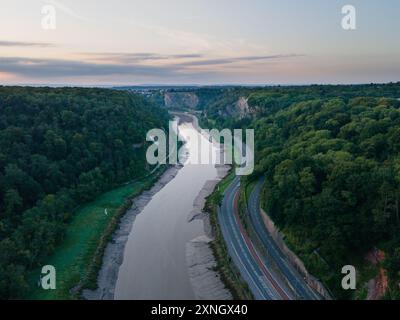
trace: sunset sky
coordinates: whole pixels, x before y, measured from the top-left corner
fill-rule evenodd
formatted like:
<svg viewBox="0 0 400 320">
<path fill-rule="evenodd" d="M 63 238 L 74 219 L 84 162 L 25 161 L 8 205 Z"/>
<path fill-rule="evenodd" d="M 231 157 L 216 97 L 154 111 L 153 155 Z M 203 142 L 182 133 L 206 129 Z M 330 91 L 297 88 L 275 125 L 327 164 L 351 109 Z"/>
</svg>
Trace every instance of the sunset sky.
<svg viewBox="0 0 400 320">
<path fill-rule="evenodd" d="M 0 0 L 0 84 L 101 85 L 174 84 L 282 84 L 387 82 L 400 80 L 400 1 L 394 0 L 170 0 L 96 0 L 59 0 L 55 1 L 27 0 Z M 349 3 L 356 8 L 357 30 L 344 30 L 341 25 L 342 15 L 341 8 Z M 42 29 L 42 7 L 50 4 L 56 9 L 56 29 L 48 30 Z"/>
</svg>

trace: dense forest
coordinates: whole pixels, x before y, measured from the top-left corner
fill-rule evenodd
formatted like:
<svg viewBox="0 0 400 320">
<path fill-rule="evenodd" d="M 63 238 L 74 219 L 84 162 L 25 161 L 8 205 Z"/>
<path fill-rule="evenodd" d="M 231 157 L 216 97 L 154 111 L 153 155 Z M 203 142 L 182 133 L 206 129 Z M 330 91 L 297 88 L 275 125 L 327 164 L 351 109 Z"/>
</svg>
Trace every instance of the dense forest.
<svg viewBox="0 0 400 320">
<path fill-rule="evenodd" d="M 400 300 L 400 82 L 385 85 L 268 87 L 262 88 L 189 88 L 182 91 L 195 94 L 198 100 L 196 111 L 202 114 L 201 123 L 204 128 L 254 128 L 256 136 L 256 169 L 254 174 L 243 181 L 251 181 L 262 176 L 266 177 L 262 195 L 262 205 L 286 236 L 286 242 L 302 259 L 311 273 L 322 280 L 337 298 L 366 298 L 362 283 L 356 292 L 341 290 L 341 267 L 350 264 L 356 265 L 364 282 L 375 276 L 374 269 L 370 270 L 364 256 L 375 247 L 386 253 L 382 266 L 390 279 L 385 298 Z M 78 206 L 91 200 L 101 193 L 123 183 L 145 175 L 148 169 L 144 161 L 146 132 L 152 128 L 166 128 L 168 119 L 167 111 L 155 106 L 164 102 L 162 91 L 156 91 L 149 99 L 124 90 L 69 88 L 40 88 L 0 87 L 0 298 L 19 298 L 27 288 L 27 272 L 41 265 L 61 241 L 72 214 Z M 236 102 L 243 97 L 248 105 L 245 109 Z M 183 89 L 175 88 L 172 92 L 179 93 Z"/>
<path fill-rule="evenodd" d="M 262 196 L 262 205 L 284 233 L 288 244 L 301 258 L 310 272 L 322 280 L 338 299 L 365 298 L 367 293 L 360 283 L 357 292 L 342 290 L 341 285 L 341 268 L 346 265 L 355 265 L 361 272 L 361 277 L 370 272 L 364 256 L 374 248 L 382 250 L 387 258 L 381 263 L 389 278 L 389 287 L 384 298 L 400 300 L 400 82 L 384 85 L 279 87 L 262 88 L 249 90 L 240 89 L 239 94 L 221 95 L 211 107 L 215 110 L 206 110 L 202 123 L 206 126 L 255 128 L 256 138 L 256 171 L 249 180 L 265 175 L 266 180 Z M 237 95 L 245 95 L 251 111 L 248 116 L 232 118 L 226 115 L 225 109 Z M 373 269 L 368 276 L 374 277 Z"/>
<path fill-rule="evenodd" d="M 58 242 L 62 240 L 66 226 L 75 208 L 81 204 L 93 199 L 106 190 L 146 174 L 145 149 L 144 145 L 147 131 L 153 128 L 167 128 L 168 114 L 139 96 L 127 92 L 104 89 L 62 88 L 56 89 L 46 88 L 0 87 L 0 298 L 20 298 L 27 288 L 27 271 L 40 265 L 48 255 L 53 252 Z"/>
</svg>

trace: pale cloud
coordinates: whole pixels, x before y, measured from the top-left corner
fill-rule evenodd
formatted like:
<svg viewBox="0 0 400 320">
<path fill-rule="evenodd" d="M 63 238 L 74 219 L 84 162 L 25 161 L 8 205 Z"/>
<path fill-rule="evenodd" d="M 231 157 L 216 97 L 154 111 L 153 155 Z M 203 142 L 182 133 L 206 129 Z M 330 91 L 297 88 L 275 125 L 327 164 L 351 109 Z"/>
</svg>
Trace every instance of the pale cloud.
<svg viewBox="0 0 400 320">
<path fill-rule="evenodd" d="M 221 58 L 210 59 L 198 60 L 190 61 L 177 64 L 177 65 L 182 66 L 202 66 L 223 65 L 232 64 L 242 62 L 265 62 L 269 60 L 274 60 L 292 58 L 304 57 L 304 55 L 296 54 L 278 54 L 276 55 L 250 56 L 233 57 Z"/>
<path fill-rule="evenodd" d="M 55 45 L 50 43 L 36 42 L 29 42 L 11 41 L 0 41 L 0 47 L 52 47 Z"/>
<path fill-rule="evenodd" d="M 134 63 L 143 62 L 150 61 L 148 62 L 161 61 L 180 60 L 185 59 L 189 59 L 200 58 L 204 55 L 195 53 L 191 54 L 169 54 L 147 53 L 137 53 L 115 52 L 90 52 L 80 54 L 90 60 L 97 61 L 112 61 L 118 63 Z"/>
<path fill-rule="evenodd" d="M 263 46 L 252 43 L 240 38 L 222 39 L 215 36 L 204 33 L 189 31 L 185 31 L 155 24 L 149 24 L 137 21 L 122 20 L 127 24 L 147 30 L 163 39 L 163 41 L 169 41 L 174 46 L 185 52 L 198 52 L 210 54 L 221 55 L 247 54 L 257 49 L 258 50 L 265 49 L 265 46 Z"/>
<path fill-rule="evenodd" d="M 168 66 L 160 67 L 161 66 L 155 67 L 136 64 L 99 64 L 87 62 L 57 59 L 43 59 L 16 57 L 0 57 L 0 72 L 10 73 L 20 76 L 25 76 L 31 78 L 71 77 L 90 76 L 119 75 L 123 74 L 140 75 L 148 75 L 160 77 L 169 77 L 177 75 L 177 71 Z"/>
<path fill-rule="evenodd" d="M 207 58 L 202 55 L 197 54 L 167 55 L 159 55 L 155 53 L 106 53 L 97 53 L 101 57 L 114 60 L 114 62 L 101 63 L 90 61 L 71 60 L 63 59 L 45 59 L 21 57 L 0 57 L 0 72 L 31 78 L 52 78 L 94 76 L 126 75 L 165 78 L 171 77 L 176 79 L 183 75 L 196 77 L 200 74 L 210 73 L 215 74 L 219 72 L 226 72 L 221 67 L 226 66 L 227 70 L 236 63 L 250 62 L 254 63 L 257 61 L 262 63 L 266 61 L 273 60 L 291 59 L 302 56 L 293 54 L 287 55 L 281 54 L 275 55 L 253 56 L 246 56 L 227 58 Z M 146 63 L 147 59 L 159 59 L 165 62 L 157 65 Z M 189 59 L 189 61 L 181 62 L 176 63 L 176 59 Z M 208 70 L 209 66 L 218 66 L 218 69 Z M 198 67 L 195 71 L 190 67 Z M 97 54 L 93 53 L 91 55 L 97 56 Z"/>
</svg>

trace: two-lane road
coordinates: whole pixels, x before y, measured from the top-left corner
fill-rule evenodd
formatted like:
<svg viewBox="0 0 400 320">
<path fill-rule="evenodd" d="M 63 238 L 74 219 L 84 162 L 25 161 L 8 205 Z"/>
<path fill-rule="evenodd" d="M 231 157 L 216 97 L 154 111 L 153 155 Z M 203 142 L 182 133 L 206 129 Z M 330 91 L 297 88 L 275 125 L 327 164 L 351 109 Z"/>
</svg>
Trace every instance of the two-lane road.
<svg viewBox="0 0 400 320">
<path fill-rule="evenodd" d="M 250 217 L 250 221 L 256 233 L 269 255 L 282 274 L 286 279 L 296 294 L 296 298 L 299 299 L 311 300 L 320 299 L 319 295 L 314 292 L 307 284 L 303 278 L 295 268 L 290 263 L 286 258 L 286 257 L 276 244 L 266 228 L 261 215 L 260 206 L 260 192 L 264 181 L 262 178 L 254 188 L 249 198 L 248 209 Z"/>
<path fill-rule="evenodd" d="M 250 240 L 247 235 L 238 217 L 237 208 L 237 199 L 240 186 L 240 180 L 237 176 L 227 189 L 220 209 L 218 213 L 219 223 L 225 240 L 227 245 L 228 251 L 233 261 L 239 270 L 243 278 L 247 283 L 255 298 L 259 300 L 287 300 L 295 298 L 289 292 L 275 277 L 270 271 Z"/>
</svg>

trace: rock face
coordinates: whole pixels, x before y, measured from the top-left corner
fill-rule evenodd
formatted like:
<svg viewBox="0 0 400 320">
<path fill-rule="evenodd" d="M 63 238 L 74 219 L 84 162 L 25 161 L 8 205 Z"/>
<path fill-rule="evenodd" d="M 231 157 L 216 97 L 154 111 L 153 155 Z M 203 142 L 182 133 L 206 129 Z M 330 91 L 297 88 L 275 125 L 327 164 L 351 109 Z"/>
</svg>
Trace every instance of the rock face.
<svg viewBox="0 0 400 320">
<path fill-rule="evenodd" d="M 232 296 L 223 284 L 219 277 L 218 273 L 214 271 L 215 265 L 215 260 L 212 252 L 208 244 L 213 240 L 206 236 L 200 236 L 187 243 L 186 248 L 186 258 L 189 270 L 189 274 L 192 286 L 197 299 L 202 300 L 231 300 Z"/>
<path fill-rule="evenodd" d="M 237 102 L 236 105 L 236 107 L 238 111 L 241 118 L 247 117 L 250 112 L 250 108 L 248 104 L 248 99 L 244 97 L 240 97 Z"/>
<path fill-rule="evenodd" d="M 368 292 L 367 296 L 367 300 L 378 300 L 382 299 L 387 291 L 389 285 L 388 282 L 388 277 L 386 271 L 383 267 L 379 267 L 378 275 L 374 278 L 369 280 L 366 286 L 367 286 Z M 366 260 L 372 265 L 377 266 L 381 264 L 385 259 L 385 253 L 381 250 L 375 248 L 369 252 L 366 256 Z"/>
<path fill-rule="evenodd" d="M 248 98 L 244 97 L 241 97 L 235 102 L 227 105 L 219 111 L 219 115 L 225 118 L 230 118 L 230 117 L 242 119 L 250 116 L 255 113 L 255 109 L 251 108 L 248 103 Z"/>
<path fill-rule="evenodd" d="M 164 96 L 164 103 L 167 108 L 177 109 L 184 108 L 194 109 L 198 106 L 199 102 L 199 100 L 196 94 L 195 93 L 185 92 L 166 92 Z"/>
</svg>

